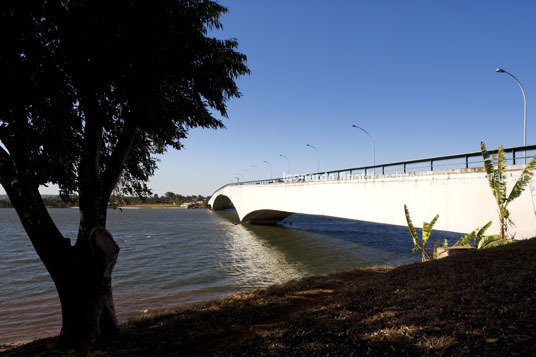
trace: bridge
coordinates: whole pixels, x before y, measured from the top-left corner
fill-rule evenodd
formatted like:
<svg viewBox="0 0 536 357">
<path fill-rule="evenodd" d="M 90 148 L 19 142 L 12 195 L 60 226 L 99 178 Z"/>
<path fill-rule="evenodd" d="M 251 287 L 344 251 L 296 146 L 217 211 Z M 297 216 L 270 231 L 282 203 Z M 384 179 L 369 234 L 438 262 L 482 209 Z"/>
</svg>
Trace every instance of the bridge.
<svg viewBox="0 0 536 357">
<path fill-rule="evenodd" d="M 480 152 L 468 153 L 332 171 L 282 177 L 274 179 L 242 182 L 225 185 L 216 191 L 209 200 L 210 207 L 216 211 L 234 207 L 241 222 L 256 224 L 273 224 L 294 213 L 327 216 L 395 225 L 406 225 L 403 204 L 407 205 L 415 225 L 420 227 L 423 221 L 429 222 L 436 214 L 440 215 L 434 229 L 463 233 L 467 233 L 491 220 L 493 224 L 486 234 L 499 234 L 497 205 L 491 191 Z M 536 236 L 536 179 L 533 177 L 520 197 L 510 204 L 511 218 L 515 224 L 513 231 L 518 239 Z M 504 178 L 509 190 L 523 171 L 523 157 L 528 157 L 527 152 L 536 151 L 536 145 L 505 148 L 507 156 L 507 165 Z"/>
</svg>

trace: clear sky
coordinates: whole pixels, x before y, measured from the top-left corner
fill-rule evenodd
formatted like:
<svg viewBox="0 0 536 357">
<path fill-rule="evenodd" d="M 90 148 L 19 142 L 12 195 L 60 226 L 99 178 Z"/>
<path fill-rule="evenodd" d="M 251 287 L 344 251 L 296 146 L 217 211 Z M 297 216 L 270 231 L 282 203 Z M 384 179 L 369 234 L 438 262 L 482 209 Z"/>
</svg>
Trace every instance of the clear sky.
<svg viewBox="0 0 536 357">
<path fill-rule="evenodd" d="M 393 1 L 228 0 L 220 2 L 230 10 L 222 19 L 224 30 L 216 35 L 221 38 L 238 38 L 240 51 L 247 55 L 251 74 L 238 80 L 243 97 L 229 101 L 229 119 L 224 119 L 225 130 L 192 130 L 182 151 L 170 151 L 161 157 L 160 168 L 149 184 L 158 195 L 170 191 L 183 194 L 210 194 L 219 187 L 230 182 L 240 173 L 243 180 L 270 177 L 268 161 L 272 164 L 274 178 L 287 170 L 287 161 L 278 154 L 289 157 L 292 174 L 316 171 L 317 154 L 305 144 L 312 144 L 319 150 L 321 170 L 338 169 L 372 164 L 371 144 L 363 132 L 350 128 L 353 123 L 365 128 L 373 137 L 376 145 L 376 164 L 479 150 L 479 144 L 483 139 L 489 147 L 523 145 L 523 100 L 520 88 L 510 76 L 494 72 L 498 66 L 514 74 L 524 85 L 528 102 L 527 144 L 536 143 L 536 104 L 536 71 L 536 1 L 467 1 L 461 0 Z"/>
</svg>

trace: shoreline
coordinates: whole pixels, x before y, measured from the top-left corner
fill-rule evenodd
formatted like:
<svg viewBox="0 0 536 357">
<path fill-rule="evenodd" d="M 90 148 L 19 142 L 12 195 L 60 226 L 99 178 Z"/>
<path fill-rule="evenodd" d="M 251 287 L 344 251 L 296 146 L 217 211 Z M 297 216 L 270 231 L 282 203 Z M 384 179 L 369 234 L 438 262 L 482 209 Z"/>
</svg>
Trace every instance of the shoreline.
<svg viewBox="0 0 536 357">
<path fill-rule="evenodd" d="M 138 205 L 119 206 L 115 209 L 178 209 L 188 210 L 210 209 L 207 207 L 201 207 L 191 208 L 181 207 L 176 205 L 160 204 L 136 204 Z M 78 205 L 71 207 L 45 207 L 48 209 L 52 208 L 56 209 L 79 209 Z M 0 209 L 16 209 L 13 207 L 0 207 Z M 114 208 L 109 207 L 110 210 Z"/>
<path fill-rule="evenodd" d="M 532 274 L 536 269 L 536 238 L 504 246 L 471 252 L 431 262 L 406 264 L 395 268 L 387 267 L 362 268 L 340 273 L 309 277 L 249 292 L 236 294 L 207 302 L 196 303 L 170 310 L 174 312 L 136 320 L 122 325 L 119 336 L 93 350 L 90 355 L 158 354 L 163 355 L 178 353 L 182 355 L 283 355 L 293 354 L 310 355 L 364 355 L 458 355 L 462 354 L 496 356 L 531 353 L 536 337 L 536 331 L 531 327 L 536 319 L 536 280 Z M 56 338 L 47 338 L 4 351 L 6 355 L 41 355 L 55 351 Z"/>
<path fill-rule="evenodd" d="M 119 209 L 170 209 L 191 210 L 205 210 L 209 208 L 205 207 L 199 207 L 193 208 L 181 207 L 177 205 L 149 204 L 145 204 L 143 205 L 136 205 L 120 206 L 116 208 Z"/>
</svg>

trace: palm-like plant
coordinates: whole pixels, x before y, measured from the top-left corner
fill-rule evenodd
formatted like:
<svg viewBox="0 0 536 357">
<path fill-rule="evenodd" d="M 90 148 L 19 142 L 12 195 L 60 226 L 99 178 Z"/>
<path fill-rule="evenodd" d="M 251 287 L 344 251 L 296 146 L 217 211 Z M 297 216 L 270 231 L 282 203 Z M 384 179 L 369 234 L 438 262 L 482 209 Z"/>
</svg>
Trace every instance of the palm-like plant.
<svg viewBox="0 0 536 357">
<path fill-rule="evenodd" d="M 431 234 L 434 225 L 439 217 L 437 214 L 430 223 L 423 221 L 422 236 L 419 243 L 419 238 L 415 228 L 411 220 L 408 208 L 404 204 L 404 209 L 407 223 L 409 231 L 412 236 L 414 244 L 414 248 L 412 249 L 412 253 L 420 251 L 422 255 L 422 260 L 423 262 L 431 260 L 428 254 L 425 249 L 425 246 Z M 437 246 L 433 249 L 436 250 Z"/>
<path fill-rule="evenodd" d="M 454 245 L 454 247 L 471 247 L 471 241 L 474 241 L 472 246 L 476 249 L 483 249 L 492 247 L 504 244 L 510 241 L 506 240 L 501 240 L 499 235 L 494 235 L 486 236 L 484 235 L 487 230 L 491 225 L 493 221 L 489 221 L 488 223 L 481 228 L 477 228 L 468 234 L 460 238 Z"/>
<path fill-rule="evenodd" d="M 526 166 L 523 171 L 520 178 L 519 178 L 507 197 L 506 191 L 506 183 L 504 179 L 504 174 L 506 166 L 506 160 L 503 148 L 499 146 L 497 154 L 490 157 L 489 153 L 486 149 L 484 142 L 481 142 L 481 150 L 484 161 L 484 165 L 488 178 L 489 184 L 498 206 L 500 228 L 500 232 L 499 236 L 500 240 L 504 240 L 508 238 L 508 224 L 513 225 L 508 208 L 509 204 L 518 197 L 519 197 L 526 187 L 530 180 L 536 167 L 536 156 L 534 156 Z"/>
</svg>

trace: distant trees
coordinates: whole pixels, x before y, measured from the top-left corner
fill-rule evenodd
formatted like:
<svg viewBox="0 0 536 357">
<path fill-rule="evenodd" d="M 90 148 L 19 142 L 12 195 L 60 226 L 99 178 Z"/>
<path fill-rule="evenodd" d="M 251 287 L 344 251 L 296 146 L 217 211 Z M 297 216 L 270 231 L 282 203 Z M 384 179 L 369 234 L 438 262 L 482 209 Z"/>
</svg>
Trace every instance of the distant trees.
<svg viewBox="0 0 536 357">
<path fill-rule="evenodd" d="M 58 196 L 46 196 L 41 198 L 45 206 L 51 208 L 59 208 L 78 207 L 78 195 L 61 196 L 57 195 Z M 13 208 L 12 202 L 8 199 L 0 200 L 0 208 Z"/>
<path fill-rule="evenodd" d="M 44 203 L 46 207 L 57 208 L 61 208 L 74 207 L 78 206 L 78 195 L 71 195 L 67 196 L 54 196 L 44 197 L 43 199 L 43 203 Z"/>
<path fill-rule="evenodd" d="M 167 204 L 171 203 L 180 204 L 190 202 L 196 202 L 200 201 L 207 202 L 208 198 L 204 196 L 200 195 L 189 195 L 185 196 L 180 194 L 176 194 L 172 192 L 166 192 L 164 195 L 160 196 L 156 194 L 150 197 L 146 197 L 126 196 L 121 197 L 121 205 L 131 205 L 154 204 Z"/>
<path fill-rule="evenodd" d="M 175 200 L 176 198 L 176 194 L 172 192 L 166 192 L 164 196 L 166 199 L 171 200 Z"/>
<path fill-rule="evenodd" d="M 189 195 L 185 196 L 180 194 L 176 194 L 172 192 L 168 192 L 160 198 L 157 193 L 149 197 L 129 196 L 122 196 L 119 202 L 114 202 L 110 201 L 109 208 L 114 208 L 120 206 L 136 205 L 151 204 L 151 205 L 158 204 L 166 204 L 173 203 L 178 204 L 194 202 L 208 202 L 209 197 L 207 197 L 200 195 Z M 78 207 L 78 195 L 70 195 L 65 197 L 58 195 L 56 196 L 46 196 L 42 198 L 44 205 L 49 208 L 63 208 Z M 0 200 L 0 208 L 12 208 L 14 207 L 8 199 Z"/>
<path fill-rule="evenodd" d="M 48 1 L 8 0 L 0 2 L 0 173 L 0 180 L 32 243 L 55 283 L 62 307 L 61 347 L 88 346 L 100 337 L 114 333 L 118 329 L 111 288 L 111 275 L 120 249 L 106 229 L 107 208 L 113 192 L 129 195 L 150 195 L 146 183 L 156 168 L 155 154 L 161 154 L 169 147 L 180 149 L 189 129 L 194 127 L 221 128 L 224 124 L 213 115 L 214 111 L 226 117 L 227 100 L 240 96 L 235 79 L 249 72 L 245 63 L 246 56 L 236 51 L 237 41 L 209 37 L 208 30 L 221 28 L 219 18 L 227 9 L 210 0 L 117 0 L 113 1 L 91 0 Z M 56 227 L 38 190 L 41 184 L 58 184 L 63 198 L 77 192 L 80 211 L 79 231 L 74 245 Z"/>
</svg>

